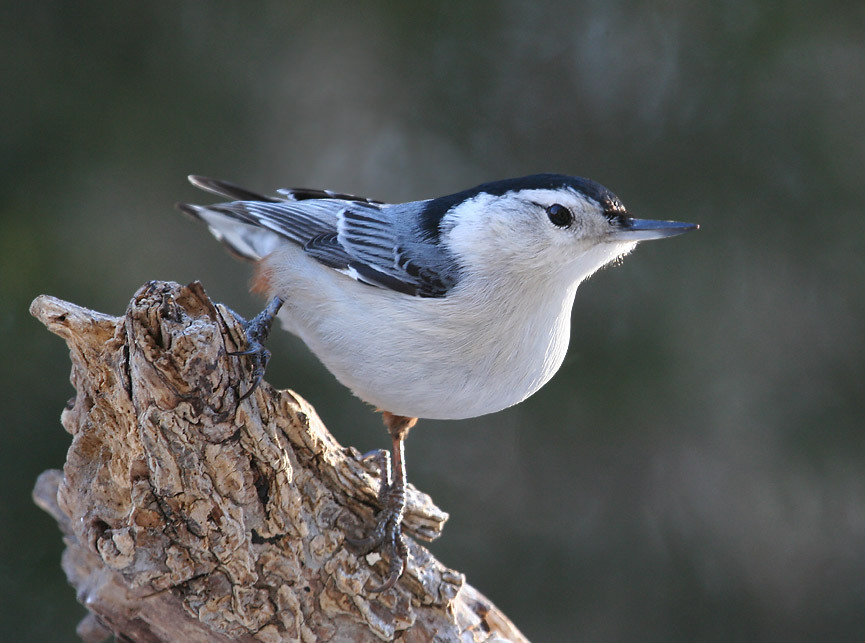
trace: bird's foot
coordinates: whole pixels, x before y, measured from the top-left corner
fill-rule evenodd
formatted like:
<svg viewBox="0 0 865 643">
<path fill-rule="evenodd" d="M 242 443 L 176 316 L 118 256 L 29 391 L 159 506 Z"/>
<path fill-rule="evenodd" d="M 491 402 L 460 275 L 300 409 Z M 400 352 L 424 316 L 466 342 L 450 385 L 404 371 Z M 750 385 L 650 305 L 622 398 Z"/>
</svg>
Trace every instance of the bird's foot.
<svg viewBox="0 0 865 643">
<path fill-rule="evenodd" d="M 402 534 L 402 520 L 406 503 L 405 485 L 395 485 L 391 479 L 390 454 L 382 449 L 365 455 L 364 459 L 375 458 L 379 465 L 381 476 L 381 484 L 378 496 L 383 508 L 377 517 L 377 524 L 368 537 L 357 539 L 346 537 L 346 541 L 362 556 L 376 551 L 384 554 L 389 561 L 387 576 L 380 585 L 366 588 L 368 592 L 377 593 L 386 591 L 394 586 L 405 570 L 408 553 Z"/>
<path fill-rule="evenodd" d="M 357 549 L 360 555 L 365 555 L 374 551 L 384 554 L 389 561 L 387 576 L 381 584 L 365 588 L 369 593 L 379 593 L 391 589 L 396 583 L 404 572 L 408 555 L 408 551 L 403 538 L 401 526 L 402 518 L 402 509 L 386 508 L 378 515 L 378 522 L 372 533 L 368 537 L 360 539 L 347 538 L 348 542 Z"/>
<path fill-rule="evenodd" d="M 238 404 L 249 397 L 256 389 L 262 381 L 271 354 L 264 344 L 270 332 L 273 322 L 283 303 L 282 299 L 276 297 L 269 302 L 265 309 L 252 319 L 247 321 L 237 314 L 231 311 L 241 323 L 245 331 L 247 346 L 245 350 L 227 353 L 231 356 L 248 356 L 252 362 L 253 370 L 253 381 L 249 389 L 239 398 Z"/>
</svg>

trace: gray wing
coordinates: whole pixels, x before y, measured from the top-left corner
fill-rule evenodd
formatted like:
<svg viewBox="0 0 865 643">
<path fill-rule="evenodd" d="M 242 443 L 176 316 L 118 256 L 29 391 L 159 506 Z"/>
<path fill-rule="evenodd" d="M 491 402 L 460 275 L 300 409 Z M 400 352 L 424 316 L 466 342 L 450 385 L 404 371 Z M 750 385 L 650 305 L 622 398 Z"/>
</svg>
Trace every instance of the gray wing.
<svg viewBox="0 0 865 643">
<path fill-rule="evenodd" d="M 191 176 L 193 184 L 216 193 L 236 198 L 251 199 L 206 206 L 179 204 L 181 210 L 206 223 L 213 234 L 237 255 L 251 260 L 259 259 L 273 251 L 286 240 L 296 243 L 319 262 L 363 283 L 421 297 L 441 297 L 455 284 L 457 275 L 454 267 L 435 240 L 427 240 L 415 229 L 415 215 L 422 204 L 390 205 L 356 196 L 313 190 L 280 190 L 280 197 L 261 196 L 234 185 Z"/>
<path fill-rule="evenodd" d="M 456 282 L 456 269 L 445 250 L 434 241 L 425 239 L 417 230 L 416 215 L 422 205 L 417 203 L 379 206 L 353 203 L 338 212 L 336 232 L 314 238 L 304 246 L 305 250 L 320 261 L 363 282 L 411 295 L 426 297 L 442 297 Z"/>
</svg>

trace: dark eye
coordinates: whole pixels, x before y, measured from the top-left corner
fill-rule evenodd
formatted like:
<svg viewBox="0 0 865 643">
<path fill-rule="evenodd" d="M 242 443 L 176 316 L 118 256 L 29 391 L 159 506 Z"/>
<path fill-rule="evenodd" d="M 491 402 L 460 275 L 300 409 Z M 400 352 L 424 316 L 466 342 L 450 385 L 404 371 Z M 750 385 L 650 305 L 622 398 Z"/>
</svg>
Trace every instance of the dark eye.
<svg viewBox="0 0 865 643">
<path fill-rule="evenodd" d="M 547 215 L 553 224 L 559 227 L 567 227 L 572 221 L 572 215 L 569 209 L 559 204 L 554 204 L 546 208 Z"/>
</svg>

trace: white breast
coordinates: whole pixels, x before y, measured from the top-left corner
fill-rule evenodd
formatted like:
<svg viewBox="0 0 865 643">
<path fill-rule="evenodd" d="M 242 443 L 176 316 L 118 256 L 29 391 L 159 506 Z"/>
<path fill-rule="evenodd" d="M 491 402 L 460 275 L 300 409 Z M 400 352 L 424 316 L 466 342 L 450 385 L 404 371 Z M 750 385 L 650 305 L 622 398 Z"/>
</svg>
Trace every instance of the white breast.
<svg viewBox="0 0 865 643">
<path fill-rule="evenodd" d="M 568 346 L 571 309 L 577 284 L 552 294 L 533 287 L 505 296 L 488 293 L 481 304 L 478 294 L 457 286 L 446 298 L 416 298 L 358 283 L 321 265 L 289 246 L 267 260 L 272 270 L 272 290 L 287 300 L 280 316 L 291 331 L 300 336 L 337 378 L 360 398 L 382 410 L 405 416 L 439 419 L 461 419 L 495 412 L 522 401 L 545 384 L 560 367 Z"/>
</svg>

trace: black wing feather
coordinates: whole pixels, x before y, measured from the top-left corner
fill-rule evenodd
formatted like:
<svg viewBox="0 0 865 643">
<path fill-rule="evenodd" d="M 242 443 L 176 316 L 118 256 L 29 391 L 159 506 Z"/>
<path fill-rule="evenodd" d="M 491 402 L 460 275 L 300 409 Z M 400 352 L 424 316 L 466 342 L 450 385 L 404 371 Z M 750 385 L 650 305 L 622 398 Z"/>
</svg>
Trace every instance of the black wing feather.
<svg viewBox="0 0 865 643">
<path fill-rule="evenodd" d="M 411 228 L 398 220 L 397 208 L 372 199 L 328 191 L 303 189 L 279 189 L 280 198 L 261 195 L 227 182 L 190 175 L 190 181 L 196 186 L 213 193 L 239 200 L 233 202 L 204 206 L 178 205 L 183 210 L 207 223 L 214 234 L 231 248 L 230 239 L 246 239 L 246 226 L 270 232 L 300 245 L 304 251 L 321 263 L 364 283 L 409 295 L 425 297 L 442 297 L 455 282 L 455 275 L 441 275 L 424 258 L 424 253 L 419 249 L 420 255 L 405 249 L 424 242 L 412 236 Z M 244 224 L 239 231 L 230 225 L 230 220 Z M 207 217 L 208 211 L 229 218 Z M 428 258 L 435 255 L 435 250 L 431 249 Z M 261 244 L 257 247 L 267 248 L 269 244 Z"/>
</svg>

